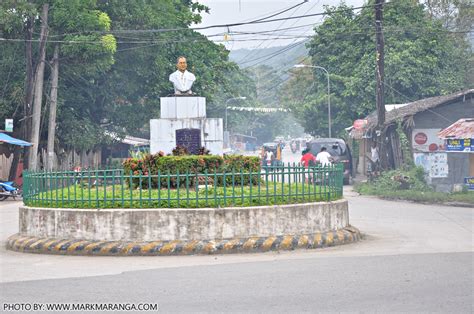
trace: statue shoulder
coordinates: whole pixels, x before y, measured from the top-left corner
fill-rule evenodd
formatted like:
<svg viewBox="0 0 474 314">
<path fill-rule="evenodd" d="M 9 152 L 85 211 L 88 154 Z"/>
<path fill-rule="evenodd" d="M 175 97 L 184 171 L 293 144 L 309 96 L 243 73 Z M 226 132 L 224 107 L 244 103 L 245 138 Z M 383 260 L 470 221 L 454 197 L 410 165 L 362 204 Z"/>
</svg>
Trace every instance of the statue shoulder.
<svg viewBox="0 0 474 314">
<path fill-rule="evenodd" d="M 188 78 L 193 81 L 197 80 L 196 79 L 195 75 L 192 73 L 188 71 L 187 74 L 188 74 Z"/>
</svg>

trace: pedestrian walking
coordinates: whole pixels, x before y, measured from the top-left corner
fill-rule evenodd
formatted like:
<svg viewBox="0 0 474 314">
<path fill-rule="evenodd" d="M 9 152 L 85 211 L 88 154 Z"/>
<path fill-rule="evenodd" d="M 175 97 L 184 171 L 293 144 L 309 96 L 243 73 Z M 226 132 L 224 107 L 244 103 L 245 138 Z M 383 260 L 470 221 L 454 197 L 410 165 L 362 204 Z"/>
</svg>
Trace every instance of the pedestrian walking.
<svg viewBox="0 0 474 314">
<path fill-rule="evenodd" d="M 315 165 L 316 160 L 315 156 L 311 153 L 310 149 L 306 148 L 302 153 L 301 161 L 303 164 L 305 168 L 305 173 L 307 174 L 304 174 L 306 183 L 312 183 L 313 181 L 312 169 L 310 167 Z"/>
<path fill-rule="evenodd" d="M 330 153 L 328 151 L 327 153 L 327 148 L 323 146 L 320 151 L 317 155 L 316 158 L 316 162 L 320 163 L 323 167 L 332 165 L 332 161 L 333 159 Z"/>
</svg>

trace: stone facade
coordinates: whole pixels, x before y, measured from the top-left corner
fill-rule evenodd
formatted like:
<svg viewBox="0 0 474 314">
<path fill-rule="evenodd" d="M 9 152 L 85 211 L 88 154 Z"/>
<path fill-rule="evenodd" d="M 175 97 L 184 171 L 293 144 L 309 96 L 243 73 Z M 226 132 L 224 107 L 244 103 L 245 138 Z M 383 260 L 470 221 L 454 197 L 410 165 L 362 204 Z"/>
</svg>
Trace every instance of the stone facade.
<svg viewBox="0 0 474 314">
<path fill-rule="evenodd" d="M 176 130 L 183 129 L 199 129 L 201 132 L 201 141 L 200 146 L 203 146 L 210 150 L 211 154 L 216 155 L 223 155 L 223 120 L 219 118 L 206 118 L 206 99 L 203 97 L 162 97 L 160 100 L 160 119 L 150 119 L 150 153 L 157 153 L 162 150 L 165 154 L 169 154 L 176 145 Z"/>
<path fill-rule="evenodd" d="M 20 207 L 20 235 L 46 238 L 50 237 L 59 238 L 106 241 L 139 241 L 202 240 L 293 235 L 312 234 L 339 230 L 349 226 L 348 204 L 346 199 L 332 202 L 324 202 L 300 204 L 246 207 L 222 208 L 174 209 L 72 209 Z"/>
</svg>

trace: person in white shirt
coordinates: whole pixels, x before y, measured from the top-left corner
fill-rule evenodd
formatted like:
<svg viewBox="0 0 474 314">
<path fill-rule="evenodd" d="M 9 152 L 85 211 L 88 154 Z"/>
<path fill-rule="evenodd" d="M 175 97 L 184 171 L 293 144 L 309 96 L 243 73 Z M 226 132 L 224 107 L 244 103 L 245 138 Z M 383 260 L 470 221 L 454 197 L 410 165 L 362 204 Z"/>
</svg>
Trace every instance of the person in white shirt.
<svg viewBox="0 0 474 314">
<path fill-rule="evenodd" d="M 193 73 L 187 71 L 187 62 L 185 57 L 181 56 L 177 58 L 177 71 L 172 73 L 169 77 L 169 81 L 173 83 L 174 88 L 175 92 L 175 95 L 192 95 L 191 87 L 196 79 Z"/>
<path fill-rule="evenodd" d="M 271 151 L 266 151 L 265 155 L 265 159 L 268 163 L 269 160 L 272 165 L 273 165 L 273 159 L 274 153 Z"/>
<path fill-rule="evenodd" d="M 326 147 L 322 147 L 320 151 L 317 155 L 316 158 L 316 162 L 318 162 L 323 166 L 328 166 L 332 164 L 332 157 L 330 153 L 328 153 Z"/>
<path fill-rule="evenodd" d="M 380 160 L 379 151 L 377 147 L 377 143 L 373 141 L 371 149 L 371 154 L 372 170 L 375 176 L 376 174 L 376 177 L 379 173 L 380 169 Z"/>
</svg>

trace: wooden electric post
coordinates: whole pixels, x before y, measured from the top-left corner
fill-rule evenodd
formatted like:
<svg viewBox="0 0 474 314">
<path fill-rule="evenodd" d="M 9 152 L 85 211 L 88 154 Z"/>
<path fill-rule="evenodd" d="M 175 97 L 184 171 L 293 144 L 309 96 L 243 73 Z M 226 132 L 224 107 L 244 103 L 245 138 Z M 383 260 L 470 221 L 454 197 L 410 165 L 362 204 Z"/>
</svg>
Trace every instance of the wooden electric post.
<svg viewBox="0 0 474 314">
<path fill-rule="evenodd" d="M 376 0 L 375 11 L 376 44 L 376 54 L 377 58 L 376 69 L 376 103 L 378 123 L 377 126 L 380 131 L 385 121 L 384 87 L 384 45 L 383 28 L 382 24 L 383 20 L 383 6 L 384 0 Z"/>
</svg>

